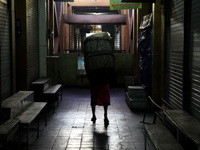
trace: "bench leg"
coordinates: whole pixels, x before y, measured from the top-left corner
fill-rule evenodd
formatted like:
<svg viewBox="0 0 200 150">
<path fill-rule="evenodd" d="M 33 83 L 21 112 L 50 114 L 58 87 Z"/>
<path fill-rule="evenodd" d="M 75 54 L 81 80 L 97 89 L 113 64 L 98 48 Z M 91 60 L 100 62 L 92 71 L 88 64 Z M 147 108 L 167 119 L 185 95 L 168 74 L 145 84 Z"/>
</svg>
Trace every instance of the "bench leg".
<svg viewBox="0 0 200 150">
<path fill-rule="evenodd" d="M 145 130 L 144 141 L 144 150 L 146 150 L 146 146 L 147 138 L 146 140 L 147 136 L 146 138 L 147 134 Z"/>
<path fill-rule="evenodd" d="M 60 101 L 62 101 L 62 88 L 61 86 L 60 93 Z"/>
<path fill-rule="evenodd" d="M 27 143 L 26 147 L 27 145 L 27 150 L 28 150 L 29 140 L 29 125 L 27 125 Z"/>
<path fill-rule="evenodd" d="M 4 146 L 3 144 L 3 147 L 5 147 L 5 150 L 8 150 L 8 144 L 9 146 L 7 139 Z"/>
<path fill-rule="evenodd" d="M 21 150 L 21 139 L 20 128 L 17 132 L 17 136 L 16 134 L 17 138 L 17 150 Z"/>
<path fill-rule="evenodd" d="M 59 91 L 55 94 L 56 96 L 55 98 L 57 102 L 57 108 L 59 105 Z"/>
<path fill-rule="evenodd" d="M 144 113 L 143 120 L 139 122 L 141 123 L 148 124 L 153 124 L 151 123 L 145 122 L 146 117 L 148 109 L 149 109 L 149 100 L 148 98 L 146 105 L 145 112 Z M 153 121 L 153 123 L 155 119 L 154 117 Z"/>
<path fill-rule="evenodd" d="M 181 143 L 180 135 L 181 137 L 180 132 L 180 131 L 177 127 L 176 132 L 177 130 L 177 139 L 178 143 Z"/>
<path fill-rule="evenodd" d="M 53 100 L 53 113 L 55 113 L 55 102 Z"/>
<path fill-rule="evenodd" d="M 54 94 L 53 94 L 51 98 L 51 103 L 54 103 L 52 104 L 53 106 L 52 105 L 53 113 L 55 113 L 55 106 L 56 100 L 58 103 L 58 93 Z"/>
<path fill-rule="evenodd" d="M 45 126 L 47 126 L 47 106 L 45 106 Z"/>
<path fill-rule="evenodd" d="M 37 138 L 39 138 L 39 127 L 40 123 L 39 125 L 40 121 L 40 117 L 39 116 L 41 115 L 39 115 L 37 121 Z"/>
</svg>

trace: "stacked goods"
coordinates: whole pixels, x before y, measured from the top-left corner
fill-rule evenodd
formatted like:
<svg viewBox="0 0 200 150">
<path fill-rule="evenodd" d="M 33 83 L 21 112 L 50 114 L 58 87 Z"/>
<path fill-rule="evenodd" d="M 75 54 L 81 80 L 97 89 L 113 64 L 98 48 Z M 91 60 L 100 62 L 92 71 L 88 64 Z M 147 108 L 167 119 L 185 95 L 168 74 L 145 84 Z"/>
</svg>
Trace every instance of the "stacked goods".
<svg viewBox="0 0 200 150">
<path fill-rule="evenodd" d="M 86 38 L 84 42 L 84 48 L 85 66 L 87 74 L 87 75 L 91 84 L 104 84 L 109 83 L 109 81 L 113 78 L 114 68 L 114 56 L 112 47 L 111 42 L 111 38 L 108 34 L 103 32 L 104 33 L 100 33 L 94 34 Z"/>
</svg>

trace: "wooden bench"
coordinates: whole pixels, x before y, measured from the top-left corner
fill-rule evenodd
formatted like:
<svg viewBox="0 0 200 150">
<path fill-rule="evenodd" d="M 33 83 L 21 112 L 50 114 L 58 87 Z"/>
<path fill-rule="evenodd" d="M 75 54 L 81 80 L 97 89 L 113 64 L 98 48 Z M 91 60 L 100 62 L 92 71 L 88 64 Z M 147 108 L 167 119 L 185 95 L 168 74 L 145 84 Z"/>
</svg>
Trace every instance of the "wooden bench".
<svg viewBox="0 0 200 150">
<path fill-rule="evenodd" d="M 33 89 L 35 93 L 35 101 L 44 101 L 48 103 L 53 103 L 53 112 L 55 112 L 55 102 L 57 102 L 57 106 L 59 105 L 59 101 L 62 101 L 62 84 L 57 84 L 53 85 L 52 83 L 52 79 L 51 78 L 43 77 L 45 78 L 41 78 L 33 82 L 32 83 Z"/>
<path fill-rule="evenodd" d="M 176 140 L 173 136 L 164 125 L 160 124 L 161 125 L 155 124 L 151 124 L 153 125 L 147 124 L 145 124 L 146 133 L 147 133 L 154 145 L 156 149 L 161 150 L 183 150 L 183 149 L 180 144 L 178 144 Z M 146 150 L 146 137 L 147 137 L 145 134 L 145 150 Z"/>
<path fill-rule="evenodd" d="M 190 114 L 183 110 L 166 110 L 165 112 L 166 118 L 168 118 L 175 127 L 177 131 L 177 138 L 180 142 L 181 136 L 181 134 L 184 134 L 185 137 L 188 138 L 194 143 L 195 147 L 196 150 L 200 150 L 200 122 L 190 115 Z"/>
<path fill-rule="evenodd" d="M 19 120 L 21 129 L 23 129 L 25 128 L 27 132 L 27 149 L 29 141 L 28 140 L 29 126 L 35 119 L 39 117 L 39 116 L 42 111 L 42 110 L 46 108 L 46 102 L 34 102 L 34 101 L 33 97 L 34 93 L 33 91 L 19 91 L 2 102 L 2 106 L 1 111 L 5 114 L 6 114 L 7 119 L 15 119 Z M 37 134 L 39 137 L 39 119 L 38 119 L 37 126 Z M 46 118 L 46 110 L 45 113 L 45 126 L 47 125 Z"/>
<path fill-rule="evenodd" d="M 0 124 L 0 141 L 3 147 L 3 148 L 7 150 L 9 146 L 9 142 L 11 142 L 12 141 L 14 137 L 18 138 L 18 143 L 20 143 L 19 131 L 20 127 L 20 121 L 17 119 L 8 119 L 8 120 Z M 19 150 L 19 147 L 18 148 Z"/>
<path fill-rule="evenodd" d="M 182 146 L 181 146 L 172 134 L 170 130 L 168 128 L 165 123 L 165 119 L 164 112 L 165 111 L 162 106 L 158 105 L 150 96 L 148 102 L 149 103 L 153 104 L 153 105 L 155 109 L 155 116 L 152 123 L 145 122 L 145 117 L 142 122 L 143 124 L 144 122 L 144 127 L 146 131 L 145 134 L 145 150 L 146 150 L 146 139 L 147 135 L 148 135 L 154 145 L 156 149 L 161 150 L 183 150 Z M 160 123 L 158 120 L 156 123 L 156 118 L 159 117 L 160 119 Z"/>
<path fill-rule="evenodd" d="M 45 83 L 49 82 L 50 78 L 44 77 L 41 78 L 33 82 L 32 83 L 32 88 L 34 92 L 34 101 L 39 101 L 37 102 L 44 101 L 44 98 L 43 93 L 45 86 L 44 88 L 45 84 Z"/>
<path fill-rule="evenodd" d="M 29 102 L 33 102 L 34 92 L 32 91 L 20 91 L 18 92 L 4 100 L 5 101 L 2 101 L 1 105 L 2 109 L 2 113 L 5 112 L 4 115 L 6 115 L 4 119 L 7 119 L 14 118 L 25 108 L 27 108 L 25 107 L 31 103 Z"/>
</svg>

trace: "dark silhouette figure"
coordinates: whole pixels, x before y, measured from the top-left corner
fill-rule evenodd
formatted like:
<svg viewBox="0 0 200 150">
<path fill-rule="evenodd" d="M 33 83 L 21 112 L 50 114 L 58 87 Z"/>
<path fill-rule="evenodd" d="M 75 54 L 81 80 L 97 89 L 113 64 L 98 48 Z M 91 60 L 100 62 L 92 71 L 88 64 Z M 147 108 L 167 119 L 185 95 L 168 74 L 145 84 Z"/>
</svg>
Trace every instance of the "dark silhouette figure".
<svg viewBox="0 0 200 150">
<path fill-rule="evenodd" d="M 105 107 L 104 108 L 104 124 L 107 125 L 109 124 L 109 121 L 107 115 L 108 105 L 110 105 L 110 91 L 109 84 L 105 84 L 101 85 L 91 85 L 91 90 L 90 88 L 91 94 L 91 101 L 92 115 L 91 122 L 92 120 L 94 124 L 95 123 L 97 118 L 96 119 L 95 111 L 95 107 L 96 105 L 101 106 Z"/>
</svg>

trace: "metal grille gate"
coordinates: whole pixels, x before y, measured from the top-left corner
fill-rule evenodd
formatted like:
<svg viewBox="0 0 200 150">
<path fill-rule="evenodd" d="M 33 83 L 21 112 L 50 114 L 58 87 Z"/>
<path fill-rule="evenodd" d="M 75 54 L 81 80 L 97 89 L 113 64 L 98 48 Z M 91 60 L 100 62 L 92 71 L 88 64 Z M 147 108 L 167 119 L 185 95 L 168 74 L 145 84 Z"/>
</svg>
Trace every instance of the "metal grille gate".
<svg viewBox="0 0 200 150">
<path fill-rule="evenodd" d="M 3 4 L 0 0 L 0 45 L 1 59 L 0 57 L 1 63 L 0 62 L 1 68 L 1 100 L 3 100 L 10 96 L 12 88 L 11 90 L 11 87 L 12 77 L 11 72 L 12 68 L 11 61 L 11 46 L 10 29 L 10 12 L 8 4 L 4 3 Z"/>
<path fill-rule="evenodd" d="M 169 84 L 167 88 L 168 89 L 168 93 L 167 98 L 170 104 L 176 109 L 182 109 L 183 107 L 183 67 L 184 39 L 184 0 L 170 0 L 170 4 L 168 7 L 170 13 L 169 18 L 168 41 L 168 68 L 168 82 Z"/>
</svg>

